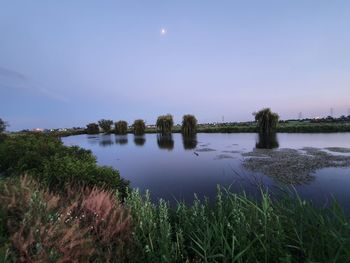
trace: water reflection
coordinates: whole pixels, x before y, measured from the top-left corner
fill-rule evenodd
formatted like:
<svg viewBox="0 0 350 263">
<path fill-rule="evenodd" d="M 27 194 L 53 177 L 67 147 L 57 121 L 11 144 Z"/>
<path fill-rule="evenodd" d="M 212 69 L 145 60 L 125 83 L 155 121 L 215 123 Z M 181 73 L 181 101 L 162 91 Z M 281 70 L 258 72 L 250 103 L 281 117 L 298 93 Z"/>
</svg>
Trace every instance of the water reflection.
<svg viewBox="0 0 350 263">
<path fill-rule="evenodd" d="M 143 146 L 144 145 L 146 140 L 144 135 L 134 135 L 134 141 L 135 145 L 139 146 Z"/>
<path fill-rule="evenodd" d="M 88 143 L 92 145 L 99 144 L 100 146 L 100 137 L 95 135 L 87 135 Z"/>
<path fill-rule="evenodd" d="M 99 141 L 99 145 L 103 147 L 105 147 L 113 145 L 113 141 L 112 140 L 111 135 L 102 135 Z"/>
<path fill-rule="evenodd" d="M 166 149 L 170 151 L 174 148 L 174 142 L 172 134 L 167 135 L 157 134 L 157 143 L 159 148 L 162 149 Z"/>
<path fill-rule="evenodd" d="M 182 134 L 182 138 L 183 144 L 185 150 L 191 150 L 196 148 L 197 146 L 197 136 L 196 134 L 186 135 Z"/>
<path fill-rule="evenodd" d="M 261 134 L 259 133 L 258 137 L 258 141 L 256 144 L 256 148 L 261 149 L 271 149 L 278 148 L 279 146 L 279 145 L 276 133 L 268 134 Z"/>
<path fill-rule="evenodd" d="M 128 136 L 126 135 L 116 135 L 115 140 L 115 142 L 116 144 L 125 145 L 128 143 Z"/>
</svg>

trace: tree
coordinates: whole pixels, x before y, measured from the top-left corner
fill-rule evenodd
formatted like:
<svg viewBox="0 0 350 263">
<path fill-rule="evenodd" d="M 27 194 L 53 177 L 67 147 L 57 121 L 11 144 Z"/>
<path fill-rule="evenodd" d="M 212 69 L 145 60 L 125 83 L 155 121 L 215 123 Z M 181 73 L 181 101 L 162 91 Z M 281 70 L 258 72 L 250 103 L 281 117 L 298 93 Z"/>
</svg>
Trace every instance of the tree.
<svg viewBox="0 0 350 263">
<path fill-rule="evenodd" d="M 8 128 L 8 125 L 5 121 L 0 118 L 0 133 L 4 132 L 6 129 L 7 126 Z"/>
<path fill-rule="evenodd" d="M 87 134 L 98 134 L 99 132 L 99 125 L 95 123 L 90 123 L 89 125 L 88 123 L 86 130 Z"/>
<path fill-rule="evenodd" d="M 101 128 L 104 132 L 109 132 L 111 129 L 111 127 L 113 123 L 113 122 L 114 121 L 110 120 L 103 119 L 98 122 L 98 123 Z"/>
<path fill-rule="evenodd" d="M 145 132 L 145 127 L 146 129 L 145 122 L 141 119 L 137 119 L 136 121 L 135 119 L 133 126 L 135 136 L 136 135 L 143 135 Z"/>
<path fill-rule="evenodd" d="M 277 124 L 278 124 L 279 116 L 277 113 L 273 113 L 269 108 L 264 108 L 258 112 L 252 114 L 255 116 L 255 120 L 257 123 L 258 130 L 260 134 L 271 134 L 275 132 L 276 132 Z"/>
<path fill-rule="evenodd" d="M 156 124 L 158 131 L 160 131 L 162 135 L 171 134 L 173 125 L 173 119 L 172 115 L 168 114 L 167 115 L 159 116 L 157 120 Z"/>
<path fill-rule="evenodd" d="M 126 121 L 121 120 L 121 121 L 116 122 L 115 125 L 115 130 L 117 134 L 121 135 L 125 135 L 127 133 L 128 125 Z"/>
<path fill-rule="evenodd" d="M 182 127 L 182 133 L 185 135 L 191 135 L 196 133 L 197 125 L 197 120 L 194 115 L 190 115 L 188 114 L 183 116 Z"/>
</svg>

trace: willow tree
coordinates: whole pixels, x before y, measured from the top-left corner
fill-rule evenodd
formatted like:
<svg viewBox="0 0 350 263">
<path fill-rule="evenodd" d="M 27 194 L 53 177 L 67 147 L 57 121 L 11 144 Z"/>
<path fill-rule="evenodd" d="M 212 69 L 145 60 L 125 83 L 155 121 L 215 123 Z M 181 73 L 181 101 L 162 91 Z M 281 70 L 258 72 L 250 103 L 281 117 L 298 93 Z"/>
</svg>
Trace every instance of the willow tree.
<svg viewBox="0 0 350 263">
<path fill-rule="evenodd" d="M 183 134 L 186 135 L 191 135 L 196 133 L 197 127 L 197 120 L 194 115 L 190 115 L 188 114 L 183 116 L 182 127 L 181 129 Z"/>
<path fill-rule="evenodd" d="M 173 119 L 172 115 L 168 114 L 167 115 L 159 116 L 156 123 L 157 128 L 160 133 L 164 135 L 169 134 L 171 134 L 173 125 Z"/>
<path fill-rule="evenodd" d="M 141 119 L 137 119 L 136 121 L 135 119 L 133 126 L 134 134 L 137 135 L 143 135 L 145 132 L 145 127 L 146 129 L 145 122 Z"/>
<path fill-rule="evenodd" d="M 87 134 L 98 134 L 99 132 L 99 125 L 95 123 L 91 123 L 86 125 L 87 126 L 86 130 Z"/>
<path fill-rule="evenodd" d="M 255 117 L 255 121 L 257 122 L 257 127 L 260 134 L 272 134 L 276 132 L 277 124 L 278 124 L 279 116 L 277 113 L 273 113 L 269 108 L 265 108 L 256 113 L 252 113 Z"/>
<path fill-rule="evenodd" d="M 98 123 L 102 130 L 107 133 L 108 132 L 110 131 L 113 123 L 113 121 L 111 120 L 101 119 L 103 120 L 98 121 Z"/>
<path fill-rule="evenodd" d="M 128 125 L 126 121 L 121 121 L 123 120 L 116 122 L 115 125 L 115 130 L 116 134 L 123 135 L 125 135 L 127 133 Z"/>
</svg>

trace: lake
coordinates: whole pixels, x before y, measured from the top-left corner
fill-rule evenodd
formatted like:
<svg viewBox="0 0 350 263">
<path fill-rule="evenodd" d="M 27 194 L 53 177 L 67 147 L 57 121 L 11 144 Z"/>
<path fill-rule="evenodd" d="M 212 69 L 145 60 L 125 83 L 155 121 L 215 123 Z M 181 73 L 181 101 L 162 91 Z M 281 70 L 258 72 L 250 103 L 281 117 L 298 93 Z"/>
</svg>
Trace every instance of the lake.
<svg viewBox="0 0 350 263">
<path fill-rule="evenodd" d="M 129 134 L 124 136 L 112 135 L 80 135 L 61 138 L 65 145 L 76 145 L 86 149 L 90 149 L 97 158 L 98 164 L 111 166 L 119 170 L 122 177 L 130 181 L 132 187 L 139 188 L 142 192 L 149 188 L 153 199 L 162 198 L 170 201 L 181 200 L 188 202 L 192 201 L 195 193 L 201 198 L 205 196 L 212 198 L 216 193 L 216 186 L 221 185 L 236 192 L 244 190 L 247 194 L 256 195 L 258 190 L 257 183 L 262 184 L 272 191 L 277 191 L 285 183 L 277 178 L 244 168 L 243 163 L 246 157 L 243 155 L 256 149 L 258 138 L 257 134 L 249 133 L 234 133 L 230 134 L 220 133 L 209 134 L 200 132 L 195 138 L 185 138 L 180 134 L 176 133 L 166 137 L 155 134 L 147 134 L 143 136 L 136 136 Z M 333 196 L 350 212 L 350 167 L 323 167 L 312 172 L 308 182 L 296 184 L 295 188 L 302 197 L 311 200 L 320 205 L 327 204 Z M 295 134 L 281 133 L 277 135 L 278 147 L 272 151 L 278 151 L 285 148 L 294 149 L 301 149 L 305 147 L 313 147 L 320 148 L 326 152 L 331 153 L 323 148 L 334 147 L 341 147 L 350 148 L 350 133 L 308 134 Z M 332 152 L 331 154 L 350 157 L 350 153 L 344 153 Z"/>
</svg>

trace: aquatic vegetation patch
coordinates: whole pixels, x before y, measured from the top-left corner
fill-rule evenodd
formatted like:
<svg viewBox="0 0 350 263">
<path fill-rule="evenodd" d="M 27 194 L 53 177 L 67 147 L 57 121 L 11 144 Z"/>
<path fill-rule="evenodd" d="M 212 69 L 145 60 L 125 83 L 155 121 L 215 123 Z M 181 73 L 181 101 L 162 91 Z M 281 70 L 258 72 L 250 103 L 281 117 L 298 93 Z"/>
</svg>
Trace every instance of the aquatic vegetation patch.
<svg viewBox="0 0 350 263">
<path fill-rule="evenodd" d="M 241 151 L 233 150 L 232 151 L 228 150 L 221 151 L 224 153 L 241 153 Z"/>
<path fill-rule="evenodd" d="M 200 152 L 206 152 L 217 151 L 215 149 L 209 148 L 197 148 L 199 149 L 195 149 L 195 151 Z"/>
<path fill-rule="evenodd" d="M 317 170 L 330 167 L 350 167 L 350 156 L 334 155 L 321 150 L 321 149 L 309 147 L 306 147 L 299 150 L 293 149 L 281 149 L 277 150 L 261 149 L 255 149 L 254 151 L 242 154 L 242 156 L 247 157 L 243 161 L 243 167 L 254 172 L 261 172 L 276 179 L 281 182 L 288 184 L 293 184 L 297 185 L 309 183 L 314 179 L 313 173 Z"/>
<path fill-rule="evenodd" d="M 231 155 L 227 154 L 221 154 L 217 155 L 214 159 L 215 160 L 230 159 L 234 159 L 235 158 Z"/>
<path fill-rule="evenodd" d="M 332 152 L 343 153 L 350 153 L 350 148 L 340 147 L 328 147 L 324 149 L 328 150 Z"/>
</svg>

